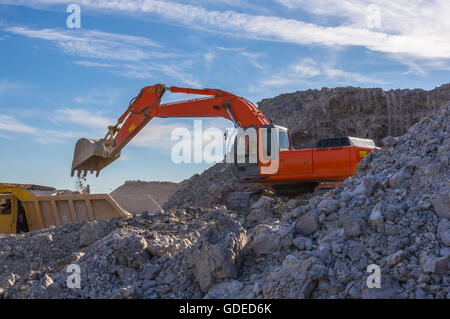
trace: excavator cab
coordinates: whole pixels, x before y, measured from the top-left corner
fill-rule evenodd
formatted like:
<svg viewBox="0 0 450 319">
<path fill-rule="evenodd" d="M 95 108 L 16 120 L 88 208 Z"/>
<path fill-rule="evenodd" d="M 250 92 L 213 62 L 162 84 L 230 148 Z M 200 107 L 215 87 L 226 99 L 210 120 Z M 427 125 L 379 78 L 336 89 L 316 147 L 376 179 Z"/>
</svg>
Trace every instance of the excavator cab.
<svg viewBox="0 0 450 319">
<path fill-rule="evenodd" d="M 234 157 L 232 169 L 235 175 L 239 177 L 244 182 L 254 182 L 259 181 L 263 178 L 260 173 L 261 162 L 261 157 L 266 158 L 267 162 L 271 160 L 279 161 L 279 151 L 289 150 L 291 146 L 287 128 L 279 125 L 267 125 L 258 129 L 254 127 L 249 127 L 239 130 L 233 145 Z M 260 154 L 258 150 L 262 151 Z"/>
</svg>

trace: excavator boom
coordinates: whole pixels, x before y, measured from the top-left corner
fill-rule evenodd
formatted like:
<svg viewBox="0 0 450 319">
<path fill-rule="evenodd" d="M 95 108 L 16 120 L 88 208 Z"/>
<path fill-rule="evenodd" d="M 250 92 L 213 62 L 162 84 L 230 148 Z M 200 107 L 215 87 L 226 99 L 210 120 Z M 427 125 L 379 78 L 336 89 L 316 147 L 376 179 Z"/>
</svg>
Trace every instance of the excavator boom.
<svg viewBox="0 0 450 319">
<path fill-rule="evenodd" d="M 138 96 L 132 99 L 127 109 L 114 126 L 109 126 L 108 131 L 104 138 L 99 140 L 82 138 L 76 144 L 72 165 L 71 176 L 78 170 L 78 176 L 96 172 L 97 177 L 101 170 L 120 157 L 120 152 L 146 125 L 154 117 L 164 118 L 183 117 L 221 117 L 232 121 L 236 127 L 254 126 L 259 127 L 271 124 L 267 118 L 249 101 L 243 98 L 221 90 L 213 89 L 198 89 L 175 87 L 170 87 L 171 93 L 181 93 L 202 95 L 209 96 L 204 98 L 171 103 L 161 104 L 161 99 L 167 88 L 160 83 L 152 86 L 144 87 L 140 92 Z"/>
<path fill-rule="evenodd" d="M 315 148 L 295 149 L 291 147 L 287 128 L 274 125 L 248 100 L 230 93 L 215 89 L 198 89 L 174 87 L 169 88 L 170 92 L 203 95 L 204 98 L 161 104 L 161 99 L 167 88 L 161 84 L 144 87 L 136 98 L 132 99 L 127 109 L 114 126 L 110 126 L 104 139 L 96 140 L 83 138 L 77 142 L 72 166 L 72 175 L 78 170 L 78 175 L 96 172 L 97 176 L 102 169 L 120 157 L 120 152 L 145 126 L 154 117 L 165 118 L 188 117 L 221 117 L 231 121 L 239 128 L 233 150 L 229 154 L 233 155 L 233 169 L 243 182 L 256 182 L 269 183 L 279 190 L 292 190 L 294 186 L 311 185 L 316 183 L 341 181 L 355 174 L 358 163 L 376 147 L 372 140 L 345 136 L 321 139 Z"/>
</svg>

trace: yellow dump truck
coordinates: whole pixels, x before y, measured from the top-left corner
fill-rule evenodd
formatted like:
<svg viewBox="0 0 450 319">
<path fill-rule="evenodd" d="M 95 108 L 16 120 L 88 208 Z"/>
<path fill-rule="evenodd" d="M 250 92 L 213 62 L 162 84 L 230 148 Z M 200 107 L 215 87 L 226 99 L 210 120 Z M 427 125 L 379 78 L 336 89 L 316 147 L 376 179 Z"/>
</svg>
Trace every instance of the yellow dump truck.
<svg viewBox="0 0 450 319">
<path fill-rule="evenodd" d="M 0 183 L 0 233 L 14 233 L 31 231 L 44 229 L 49 227 L 84 221 L 95 220 L 108 220 L 114 218 L 129 217 L 132 215 L 123 209 L 107 194 L 95 194 L 91 195 L 79 194 L 68 191 L 58 191 L 53 188 L 43 186 L 5 183 Z"/>
</svg>

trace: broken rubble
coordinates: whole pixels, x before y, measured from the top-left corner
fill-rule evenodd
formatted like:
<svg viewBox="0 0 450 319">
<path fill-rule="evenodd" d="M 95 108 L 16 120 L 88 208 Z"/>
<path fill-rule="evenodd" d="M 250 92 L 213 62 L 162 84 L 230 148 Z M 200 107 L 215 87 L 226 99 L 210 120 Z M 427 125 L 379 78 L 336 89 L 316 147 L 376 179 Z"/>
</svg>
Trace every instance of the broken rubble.
<svg viewBox="0 0 450 319">
<path fill-rule="evenodd" d="M 296 228 L 297 232 L 302 235 L 304 236 L 308 236 L 312 234 L 319 229 L 320 225 L 319 224 L 318 218 L 315 212 L 310 212 L 306 214 L 297 219 Z"/>
<path fill-rule="evenodd" d="M 0 234 L 0 262 L 3 267 L 0 276 L 0 297 L 15 298 L 303 298 L 448 298 L 449 276 L 448 220 L 443 210 L 448 182 L 450 143 L 448 134 L 450 110 L 449 103 L 437 113 L 415 124 L 405 135 L 396 137 L 396 143 L 373 152 L 362 161 L 357 174 L 332 191 L 298 195 L 293 198 L 278 196 L 267 192 L 261 201 L 261 194 L 237 184 L 224 165 L 219 165 L 184 182 L 177 192 L 181 196 L 166 203 L 168 208 L 156 214 L 145 213 L 125 220 L 111 220 L 107 222 L 87 222 L 66 225 L 31 233 L 14 235 Z M 66 284 L 68 266 L 73 262 L 81 268 L 81 289 L 69 289 Z M 380 265 L 382 289 L 369 289 L 366 284 L 368 276 L 367 267 L 372 264 Z M 252 193 L 248 208 L 230 207 L 230 193 L 237 190 Z M 262 210 L 263 214 L 248 223 L 249 210 Z M 214 184 L 224 186 L 212 194 L 204 192 Z"/>
</svg>

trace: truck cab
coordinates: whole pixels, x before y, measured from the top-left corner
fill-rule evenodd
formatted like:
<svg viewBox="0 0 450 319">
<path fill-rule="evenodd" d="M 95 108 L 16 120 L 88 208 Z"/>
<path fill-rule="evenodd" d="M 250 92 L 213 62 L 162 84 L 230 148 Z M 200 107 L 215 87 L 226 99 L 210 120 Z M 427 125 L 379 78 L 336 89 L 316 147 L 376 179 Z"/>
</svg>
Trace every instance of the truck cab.
<svg viewBox="0 0 450 319">
<path fill-rule="evenodd" d="M 17 212 L 18 202 L 16 198 L 12 195 L 8 194 L 0 194 L 0 201 L 1 205 L 0 210 L 0 233 L 16 233 L 17 217 Z"/>
</svg>

